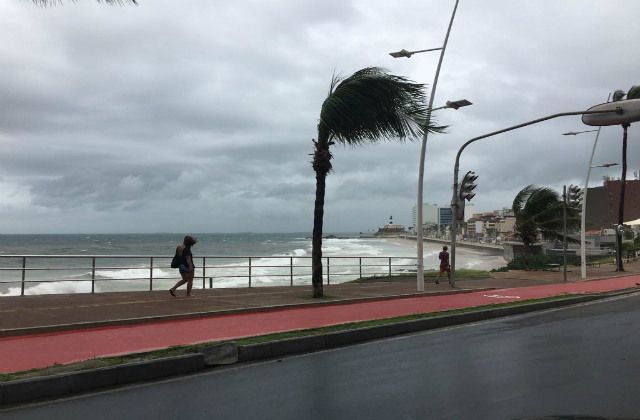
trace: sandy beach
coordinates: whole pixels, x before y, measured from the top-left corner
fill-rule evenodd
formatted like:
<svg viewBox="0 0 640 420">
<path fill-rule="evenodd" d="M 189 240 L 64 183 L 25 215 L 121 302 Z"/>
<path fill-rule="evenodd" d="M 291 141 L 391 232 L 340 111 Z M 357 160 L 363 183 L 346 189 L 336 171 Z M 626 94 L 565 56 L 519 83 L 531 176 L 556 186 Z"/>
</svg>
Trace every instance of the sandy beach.
<svg viewBox="0 0 640 420">
<path fill-rule="evenodd" d="M 479 249 L 469 248 L 459 245 L 456 249 L 456 268 L 472 269 L 479 270 L 489 270 L 501 268 L 507 264 L 502 255 L 497 255 L 495 251 L 491 250 L 484 251 Z M 435 241 L 425 238 L 423 244 L 423 251 L 425 262 L 425 268 L 438 265 L 438 254 L 444 245 L 450 246 L 448 242 Z M 408 244 L 416 244 L 416 239 L 399 237 L 383 238 L 388 241 L 402 244 L 406 246 Z"/>
</svg>

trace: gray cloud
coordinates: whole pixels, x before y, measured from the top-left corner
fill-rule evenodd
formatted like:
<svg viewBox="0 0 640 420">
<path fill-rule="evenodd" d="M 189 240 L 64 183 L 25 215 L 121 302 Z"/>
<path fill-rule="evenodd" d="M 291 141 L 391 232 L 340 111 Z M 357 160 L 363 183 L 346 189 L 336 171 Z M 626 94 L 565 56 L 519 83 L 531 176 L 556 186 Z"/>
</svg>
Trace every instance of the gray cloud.
<svg viewBox="0 0 640 420">
<path fill-rule="evenodd" d="M 387 53 L 402 48 L 413 50 L 436 47 L 442 42 L 454 2 L 409 0 L 400 4 L 382 1 L 212 1 L 186 7 L 167 0 L 140 3 L 138 7 L 110 7 L 90 1 L 43 9 L 20 0 L 0 4 L 0 27 L 3 74 L 0 80 L 0 191 L 6 199 L 0 205 L 0 232 L 311 231 L 315 181 L 309 160 L 319 112 L 334 72 L 346 75 L 372 64 L 423 83 L 432 84 L 438 53 L 417 54 L 410 59 L 392 59 Z M 436 105 L 465 97 L 474 103 L 473 107 L 438 112 L 438 122 L 450 126 L 448 133 L 429 137 L 425 173 L 425 203 L 450 203 L 453 162 L 459 146 L 473 137 L 557 112 L 580 110 L 605 101 L 610 91 L 638 84 L 639 59 L 629 48 L 639 29 L 618 19 L 640 13 L 640 4 L 632 0 L 595 1 L 506 0 L 462 1 L 459 5 L 436 93 Z M 530 183 L 561 189 L 563 184 L 583 183 L 595 132 L 568 138 L 560 133 L 587 129 L 577 117 L 566 117 L 497 136 L 470 145 L 461 158 L 461 171 L 474 170 L 480 175 L 475 203 L 481 212 L 509 206 L 518 190 Z M 359 148 L 335 147 L 334 172 L 328 176 L 325 215 L 325 231 L 366 231 L 384 224 L 391 213 L 399 223 L 410 224 L 411 207 L 415 205 L 420 141 L 402 144 L 386 143 Z M 602 130 L 594 162 L 620 162 L 621 128 L 608 126 Z M 629 178 L 640 166 L 636 130 L 632 124 L 629 140 Z M 591 186 L 604 175 L 619 177 L 620 167 L 593 170 Z"/>
</svg>

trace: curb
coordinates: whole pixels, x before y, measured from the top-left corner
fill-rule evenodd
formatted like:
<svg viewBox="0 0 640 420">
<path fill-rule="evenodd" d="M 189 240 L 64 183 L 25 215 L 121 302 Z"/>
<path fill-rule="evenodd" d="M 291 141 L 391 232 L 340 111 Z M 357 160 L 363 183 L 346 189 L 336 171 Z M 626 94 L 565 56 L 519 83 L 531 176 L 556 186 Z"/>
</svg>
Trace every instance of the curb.
<svg viewBox="0 0 640 420">
<path fill-rule="evenodd" d="M 204 356 L 200 354 L 190 354 L 171 358 L 161 359 L 148 362 L 140 362 L 125 364 L 117 366 L 51 376 L 11 381 L 0 384 L 0 406 L 23 403 L 41 399 L 68 396 L 98 389 L 155 379 L 198 371 L 204 369 Z"/>
<path fill-rule="evenodd" d="M 237 347 L 239 363 L 250 362 L 307 352 L 335 348 L 383 338 L 492 319 L 595 301 L 636 292 L 638 290 L 627 290 L 595 295 L 590 295 L 552 301 L 535 303 L 429 318 L 311 336 L 261 343 Z M 47 399 L 59 398 L 121 385 L 158 379 L 200 371 L 206 369 L 205 356 L 201 353 L 126 364 L 110 367 L 36 378 L 25 379 L 0 383 L 0 407 Z"/>
</svg>

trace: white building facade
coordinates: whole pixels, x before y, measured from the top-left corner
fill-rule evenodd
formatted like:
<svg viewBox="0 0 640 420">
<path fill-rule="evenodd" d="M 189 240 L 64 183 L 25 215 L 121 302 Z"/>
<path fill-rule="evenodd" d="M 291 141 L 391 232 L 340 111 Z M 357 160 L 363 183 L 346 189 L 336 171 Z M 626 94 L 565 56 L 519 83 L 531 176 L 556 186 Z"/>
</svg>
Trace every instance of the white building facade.
<svg viewBox="0 0 640 420">
<path fill-rule="evenodd" d="M 439 213 L 439 209 L 437 205 L 428 203 L 423 203 L 423 228 L 433 225 L 438 223 Z M 412 209 L 412 224 L 416 233 L 420 231 L 417 226 L 417 206 L 414 205 Z"/>
</svg>

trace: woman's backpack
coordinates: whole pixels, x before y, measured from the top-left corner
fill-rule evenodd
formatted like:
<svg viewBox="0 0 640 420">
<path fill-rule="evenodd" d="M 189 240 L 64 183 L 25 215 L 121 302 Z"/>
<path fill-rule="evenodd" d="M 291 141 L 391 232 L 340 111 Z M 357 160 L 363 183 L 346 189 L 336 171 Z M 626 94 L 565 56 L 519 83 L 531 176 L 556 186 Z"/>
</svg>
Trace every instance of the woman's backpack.
<svg viewBox="0 0 640 420">
<path fill-rule="evenodd" d="M 178 268 L 182 262 L 182 255 L 181 257 L 178 253 L 178 248 L 176 248 L 176 252 L 171 262 L 171 268 Z"/>
</svg>

